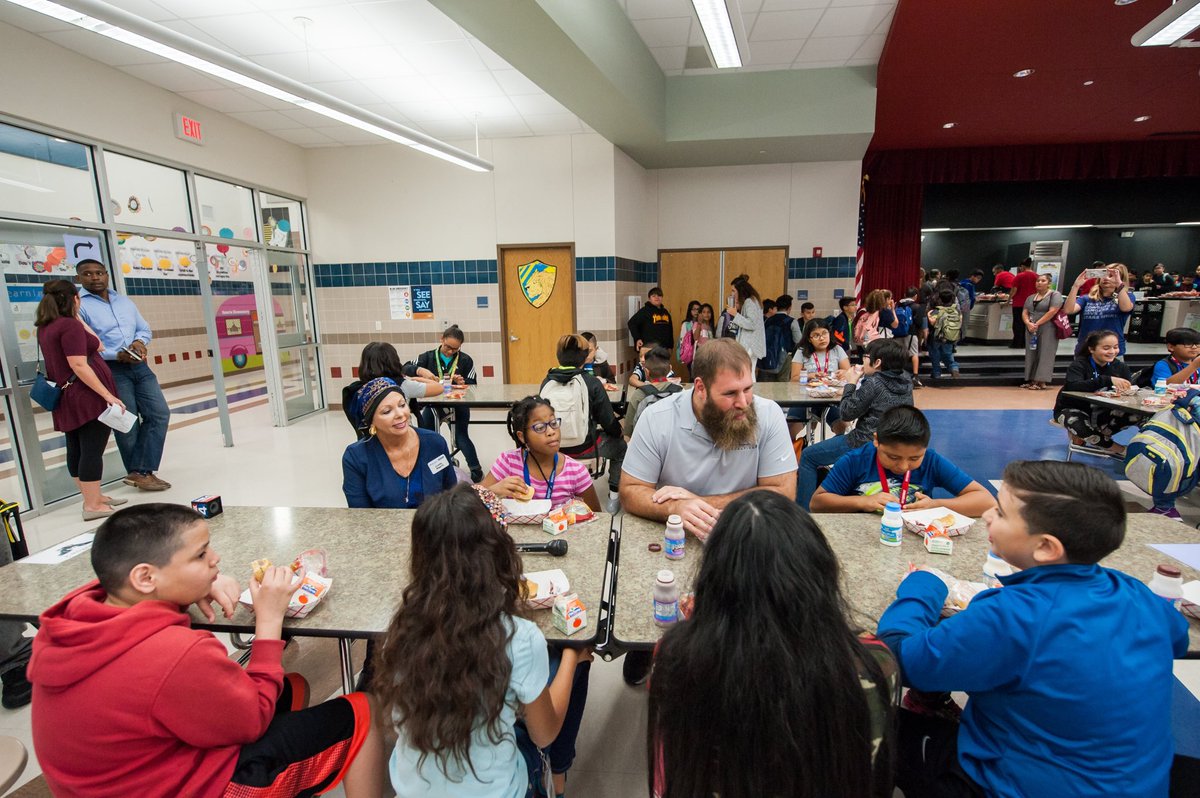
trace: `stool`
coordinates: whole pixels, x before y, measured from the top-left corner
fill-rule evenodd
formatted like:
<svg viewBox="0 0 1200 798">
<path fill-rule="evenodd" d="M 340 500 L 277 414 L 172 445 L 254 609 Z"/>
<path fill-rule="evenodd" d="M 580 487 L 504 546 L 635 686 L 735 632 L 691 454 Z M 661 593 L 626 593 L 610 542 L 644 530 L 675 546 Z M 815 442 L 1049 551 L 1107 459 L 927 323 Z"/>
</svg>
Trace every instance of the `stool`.
<svg viewBox="0 0 1200 798">
<path fill-rule="evenodd" d="M 14 737 L 8 736 L 0 736 L 0 793 L 7 791 L 16 782 L 23 772 L 26 766 L 28 758 L 27 752 L 21 741 Z"/>
</svg>

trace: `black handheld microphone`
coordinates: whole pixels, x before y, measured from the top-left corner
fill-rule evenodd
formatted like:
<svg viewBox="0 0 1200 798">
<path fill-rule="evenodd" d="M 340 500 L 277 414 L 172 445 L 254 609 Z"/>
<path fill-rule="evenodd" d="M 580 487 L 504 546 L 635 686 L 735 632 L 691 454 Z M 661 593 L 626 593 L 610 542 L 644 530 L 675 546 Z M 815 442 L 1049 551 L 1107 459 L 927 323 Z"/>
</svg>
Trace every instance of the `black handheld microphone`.
<svg viewBox="0 0 1200 798">
<path fill-rule="evenodd" d="M 519 553 L 532 553 L 549 554 L 550 556 L 557 557 L 566 556 L 568 549 L 568 541 L 561 539 L 556 539 L 543 543 L 517 543 L 516 548 Z"/>
</svg>

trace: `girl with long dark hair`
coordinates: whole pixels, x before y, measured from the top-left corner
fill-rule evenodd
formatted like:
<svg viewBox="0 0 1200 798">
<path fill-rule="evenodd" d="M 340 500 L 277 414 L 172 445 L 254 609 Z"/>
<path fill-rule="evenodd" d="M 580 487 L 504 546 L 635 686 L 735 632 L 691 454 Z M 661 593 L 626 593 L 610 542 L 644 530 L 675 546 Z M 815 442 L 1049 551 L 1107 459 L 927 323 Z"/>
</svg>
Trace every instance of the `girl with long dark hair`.
<svg viewBox="0 0 1200 798">
<path fill-rule="evenodd" d="M 896 663 L 884 645 L 852 627 L 849 607 L 839 588 L 839 562 L 813 519 L 792 501 L 769 491 L 752 491 L 727 506 L 707 540 L 695 585 L 695 600 L 691 618 L 668 631 L 659 645 L 650 681 L 648 729 L 649 775 L 651 794 L 663 798 L 788 796 L 792 798 L 856 798 L 891 795 L 890 727 L 897 689 Z"/>
<path fill-rule="evenodd" d="M 574 757 L 574 745 L 585 704 L 591 649 L 550 652 L 538 627 L 522 616 L 522 562 L 505 527 L 500 502 L 491 492 L 477 486 L 460 485 L 427 501 L 416 513 L 412 523 L 409 585 L 375 655 L 374 690 L 383 705 L 382 717 L 395 717 L 399 738 L 389 766 L 397 798 L 420 796 L 489 796 L 519 798 L 530 795 L 543 774 L 540 750 L 547 756 L 559 795 Z"/>
<path fill-rule="evenodd" d="M 52 412 L 54 429 L 64 433 L 66 441 L 66 464 L 83 497 L 83 521 L 95 520 L 112 514 L 114 504 L 124 504 L 125 500 L 104 496 L 100 487 L 103 469 L 103 455 L 109 439 L 110 428 L 97 419 L 109 405 L 125 406 L 117 396 L 117 389 L 110 370 L 99 353 L 101 346 L 99 338 L 78 317 L 79 298 L 75 286 L 66 280 L 52 279 L 42 284 L 43 294 L 36 311 L 37 338 L 48 379 L 63 389 L 58 405 Z"/>
<path fill-rule="evenodd" d="M 676 350 L 676 358 L 682 362 L 684 340 L 690 333 L 698 319 L 700 310 L 702 303 L 698 300 L 694 299 L 688 302 L 684 320 L 681 324 L 679 332 L 679 339 Z"/>
<path fill-rule="evenodd" d="M 730 281 L 733 291 L 728 299 L 729 303 L 725 312 L 730 318 L 730 323 L 737 328 L 736 340 L 749 352 L 753 364 L 766 353 L 766 344 L 762 301 L 757 291 L 749 282 L 748 275 L 742 274 Z"/>
<path fill-rule="evenodd" d="M 798 382 L 801 372 L 807 373 L 810 379 L 828 379 L 840 377 L 850 368 L 849 356 L 843 347 L 833 342 L 831 326 L 825 318 L 814 318 L 805 325 L 799 352 L 801 357 L 793 359 L 791 367 L 791 382 Z M 808 407 L 798 406 L 789 409 L 787 415 L 789 431 L 793 438 L 803 430 L 806 434 L 810 416 Z M 840 419 L 840 412 L 836 404 L 827 408 L 824 421 L 832 425 Z M 835 429 L 838 434 L 845 430 Z"/>
</svg>

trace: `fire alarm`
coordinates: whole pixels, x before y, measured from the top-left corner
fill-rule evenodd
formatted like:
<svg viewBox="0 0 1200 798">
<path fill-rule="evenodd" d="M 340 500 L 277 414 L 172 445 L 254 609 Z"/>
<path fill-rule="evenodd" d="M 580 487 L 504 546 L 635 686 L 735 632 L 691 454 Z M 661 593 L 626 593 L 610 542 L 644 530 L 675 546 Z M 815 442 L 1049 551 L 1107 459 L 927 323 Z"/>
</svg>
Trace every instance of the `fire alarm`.
<svg viewBox="0 0 1200 798">
<path fill-rule="evenodd" d="M 813 247 L 813 253 L 812 257 L 819 258 L 823 256 L 823 247 Z"/>
</svg>

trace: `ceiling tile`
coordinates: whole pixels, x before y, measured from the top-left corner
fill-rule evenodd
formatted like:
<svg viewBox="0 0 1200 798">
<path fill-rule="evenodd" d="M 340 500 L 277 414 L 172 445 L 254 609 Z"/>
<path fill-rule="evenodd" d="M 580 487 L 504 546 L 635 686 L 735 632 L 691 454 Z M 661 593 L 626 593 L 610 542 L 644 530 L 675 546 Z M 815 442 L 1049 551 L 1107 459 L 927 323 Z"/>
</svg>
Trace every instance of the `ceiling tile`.
<svg viewBox="0 0 1200 798">
<path fill-rule="evenodd" d="M 232 50 L 243 55 L 252 55 L 295 51 L 304 49 L 303 39 L 267 14 L 260 12 L 244 14 L 196 18 L 190 18 L 191 23 L 221 42 L 223 49 Z"/>
<path fill-rule="evenodd" d="M 890 12 L 889 6 L 865 6 L 830 8 L 824 14 L 813 35 L 821 37 L 839 37 L 871 34 Z"/>
<path fill-rule="evenodd" d="M 444 97 L 451 100 L 498 97 L 506 95 L 489 71 L 451 74 L 426 75 L 426 80 Z"/>
<path fill-rule="evenodd" d="M 44 37 L 72 52 L 114 66 L 123 66 L 133 64 L 164 63 L 165 59 L 138 48 L 115 41 L 87 30 L 74 28 L 64 31 L 42 33 Z"/>
<path fill-rule="evenodd" d="M 481 42 L 477 40 L 469 40 L 472 48 L 484 63 L 486 67 L 492 70 L 511 70 L 513 66 Z"/>
<path fill-rule="evenodd" d="M 348 81 L 322 82 L 308 84 L 313 88 L 332 95 L 346 102 L 358 105 L 369 103 L 379 103 L 382 99 L 360 81 Z"/>
<path fill-rule="evenodd" d="M 868 37 L 864 36 L 852 37 L 811 38 L 805 43 L 797 61 L 803 63 L 834 61 L 838 60 L 843 61 L 855 56 L 856 52 L 865 42 Z"/>
<path fill-rule="evenodd" d="M 895 7 L 897 0 L 832 0 L 830 5 L 835 7 L 842 6 L 858 6 L 881 5 Z"/>
<path fill-rule="evenodd" d="M 848 67 L 867 66 L 877 66 L 879 62 L 879 58 L 866 58 L 862 59 L 858 58 L 853 58 L 846 61 L 844 65 Z"/>
<path fill-rule="evenodd" d="M 337 142 L 328 136 L 316 130 L 308 128 L 295 128 L 297 129 L 271 131 L 271 134 L 286 141 L 305 147 L 336 146 Z"/>
<path fill-rule="evenodd" d="M 626 7 L 626 14 L 631 20 L 654 19 L 677 17 L 687 17 L 693 14 L 693 8 L 690 0 L 628 0 Z"/>
<path fill-rule="evenodd" d="M 663 47 L 661 48 L 652 48 L 649 50 L 664 72 L 671 71 L 675 71 L 683 69 L 685 59 L 688 47 Z"/>
<path fill-rule="evenodd" d="M 120 67 L 121 70 L 142 80 L 174 92 L 211 90 L 227 88 L 229 84 L 207 76 L 188 67 L 172 62 L 165 62 L 160 64 L 140 65 L 132 65 Z"/>
<path fill-rule="evenodd" d="M 795 59 L 801 48 L 801 40 L 790 40 L 788 41 L 759 41 L 750 43 L 750 63 L 757 65 L 790 65 Z"/>
<path fill-rule="evenodd" d="M 481 136 L 494 137 L 510 137 L 531 136 L 532 132 L 522 118 L 518 116 L 486 119 L 480 119 L 479 130 Z"/>
<path fill-rule="evenodd" d="M 868 37 L 865 41 L 853 55 L 854 60 L 870 59 L 877 64 L 882 52 L 887 39 L 886 35 L 874 35 Z"/>
<path fill-rule="evenodd" d="M 384 144 L 387 140 L 374 134 L 349 125 L 337 125 L 339 126 L 314 128 L 315 132 L 323 134 L 343 145 L 361 145 Z"/>
<path fill-rule="evenodd" d="M 390 42 L 399 44 L 436 42 L 464 39 L 465 35 L 461 28 L 452 20 L 430 3 L 390 0 L 389 2 L 355 3 L 354 8 L 362 18 Z"/>
<path fill-rule="evenodd" d="M 277 111 L 253 111 L 251 112 L 230 112 L 229 116 L 251 126 L 270 131 L 300 127 L 298 123 L 294 120 Z"/>
<path fill-rule="evenodd" d="M 448 120 L 461 121 L 466 119 L 457 106 L 446 100 L 428 100 L 421 102 L 396 102 L 391 104 L 405 116 L 415 122 L 423 124 L 429 121 L 444 121 Z"/>
<path fill-rule="evenodd" d="M 179 16 L 174 12 L 167 9 L 162 5 L 151 0 L 111 0 L 111 4 L 138 16 L 152 21 L 159 22 Z"/>
<path fill-rule="evenodd" d="M 494 97 L 492 98 L 478 98 L 457 100 L 452 103 L 462 114 L 467 119 L 472 119 L 477 115 L 481 120 L 519 116 L 511 98 L 504 97 Z"/>
<path fill-rule="evenodd" d="M 388 43 L 378 29 L 363 19 L 355 8 L 341 4 L 336 6 L 296 8 L 291 7 L 274 10 L 269 16 L 298 39 L 308 50 L 328 50 L 380 46 Z M 307 24 L 299 22 L 298 17 L 310 20 Z"/>
<path fill-rule="evenodd" d="M 846 66 L 846 62 L 840 59 L 838 60 L 813 62 L 804 62 L 798 59 L 792 66 L 793 69 L 811 69 L 838 68 Z"/>
<path fill-rule="evenodd" d="M 184 20 L 175 19 L 161 22 L 163 26 L 183 35 L 222 50 L 227 50 L 228 48 L 222 41 L 195 26 L 189 22 Z"/>
<path fill-rule="evenodd" d="M 41 34 L 52 31 L 60 31 L 73 30 L 75 26 L 63 21 L 8 3 L 3 3 L 0 7 L 0 20 L 30 32 Z"/>
<path fill-rule="evenodd" d="M 294 121 L 299 126 L 314 128 L 318 127 L 329 126 L 336 123 L 328 117 L 317 113 L 297 106 L 292 109 L 279 111 L 280 114 Z"/>
<path fill-rule="evenodd" d="M 178 17 L 188 19 L 207 16 L 215 16 L 239 14 L 247 11 L 248 4 L 242 0 L 205 0 L 201 2 L 194 0 L 155 0 L 157 5 Z"/>
<path fill-rule="evenodd" d="M 578 133 L 582 131 L 581 123 L 575 115 L 569 114 L 526 115 L 525 120 L 532 132 L 536 135 L 548 135 Z"/>
<path fill-rule="evenodd" d="M 296 15 L 303 15 L 307 16 L 310 9 L 318 7 L 341 6 L 345 4 L 345 0 L 303 0 L 303 8 L 297 8 L 297 0 L 246 0 L 249 4 L 262 11 L 271 12 L 282 10 L 293 10 Z"/>
<path fill-rule="evenodd" d="M 236 91 L 259 102 L 268 110 L 283 110 L 295 107 L 292 103 L 274 98 L 249 89 L 237 88 Z"/>
<path fill-rule="evenodd" d="M 457 73 L 487 70 L 486 66 L 470 43 L 464 39 L 456 41 L 411 44 L 404 47 L 405 58 L 422 74 L 434 74 Z"/>
<path fill-rule="evenodd" d="M 495 70 L 491 74 L 505 93 L 511 96 L 529 94 L 536 94 L 545 93 L 539 86 L 515 69 Z"/>
<path fill-rule="evenodd" d="M 686 46 L 688 39 L 691 22 L 690 16 L 665 19 L 634 20 L 633 24 L 642 39 L 648 47 Z"/>
<path fill-rule="evenodd" d="M 340 49 L 323 51 L 333 63 L 347 72 L 350 78 L 362 80 L 415 74 L 415 69 L 394 47 L 386 45 L 376 47 Z"/>
<path fill-rule="evenodd" d="M 269 54 L 254 56 L 251 60 L 263 67 L 303 83 L 343 81 L 350 79 L 349 72 L 334 63 L 325 53 L 313 52 L 294 52 L 286 53 Z"/>
<path fill-rule="evenodd" d="M 768 12 L 788 10 L 807 9 L 823 9 L 829 6 L 829 0 L 764 0 L 761 7 L 761 11 Z"/>
<path fill-rule="evenodd" d="M 766 41 L 795 39 L 801 41 L 809 36 L 819 23 L 823 12 L 818 10 L 798 10 L 796 11 L 766 12 L 759 14 L 752 33 L 749 37 L 751 41 Z"/>
<path fill-rule="evenodd" d="M 705 43 L 705 37 L 702 28 L 697 20 L 693 19 L 691 24 L 688 42 L 688 46 L 703 46 Z M 752 19 L 745 26 L 746 33 L 748 35 L 752 26 Z M 742 15 L 745 17 L 750 15 Z"/>
<path fill-rule="evenodd" d="M 761 10 L 763 0 L 741 0 L 740 4 L 742 14 L 755 13 Z"/>
<path fill-rule="evenodd" d="M 265 110 L 265 106 L 252 98 L 242 94 L 233 88 L 215 90 L 188 92 L 179 92 L 180 96 L 223 113 L 257 111 Z"/>
<path fill-rule="evenodd" d="M 407 102 L 416 103 L 433 100 L 443 100 L 442 96 L 429 82 L 426 78 L 414 75 L 389 78 L 367 79 L 361 82 L 377 95 L 381 100 L 391 103 Z"/>
<path fill-rule="evenodd" d="M 528 95 L 516 96 L 509 98 L 520 114 L 525 116 L 569 113 L 568 109 L 547 94 L 540 95 Z"/>
<path fill-rule="evenodd" d="M 364 110 L 392 120 L 401 124 L 412 127 L 414 123 L 398 110 L 395 106 L 390 103 L 377 102 L 375 103 L 365 103 L 358 106 Z"/>
<path fill-rule="evenodd" d="M 433 120 L 420 123 L 419 128 L 431 136 L 443 139 L 453 137 L 473 137 L 475 133 L 475 127 L 473 123 L 460 119 L 458 120 Z"/>
</svg>

